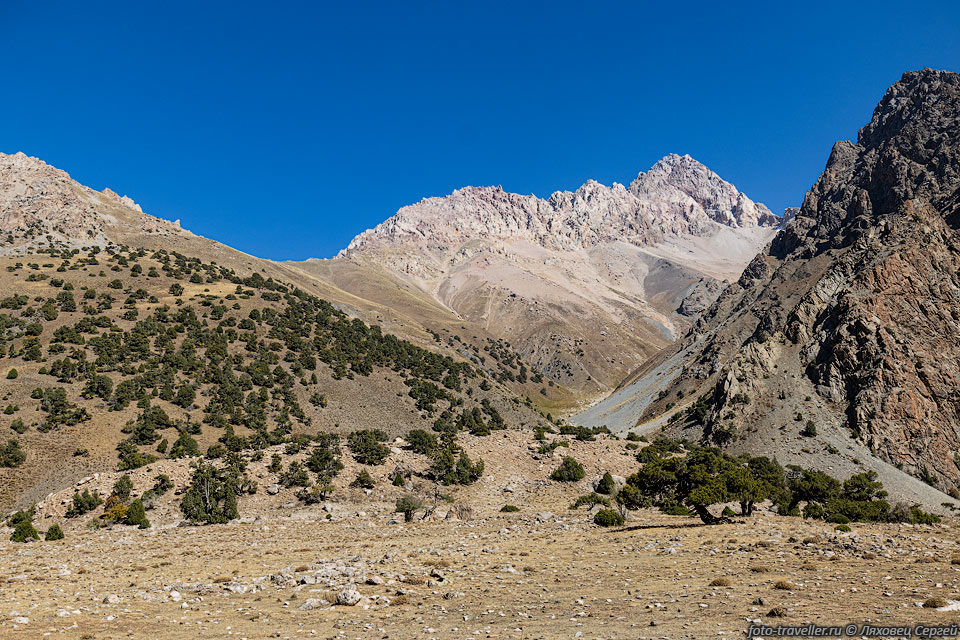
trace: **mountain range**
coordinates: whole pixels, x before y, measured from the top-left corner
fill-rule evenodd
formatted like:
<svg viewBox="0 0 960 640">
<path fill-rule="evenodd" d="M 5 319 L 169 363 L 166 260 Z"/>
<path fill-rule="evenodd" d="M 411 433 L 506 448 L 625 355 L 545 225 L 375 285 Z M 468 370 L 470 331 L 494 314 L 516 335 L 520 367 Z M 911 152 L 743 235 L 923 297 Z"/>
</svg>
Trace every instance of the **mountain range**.
<svg viewBox="0 0 960 640">
<path fill-rule="evenodd" d="M 3 505 L 24 504 L 91 472 L 115 466 L 115 446 L 158 405 L 180 432 L 211 418 L 207 397 L 232 407 L 229 435 L 198 430 L 201 446 L 290 427 L 345 432 L 374 426 L 394 434 L 447 421 L 487 421 L 534 428 L 572 424 L 653 438 L 663 434 L 846 474 L 871 468 L 902 498 L 930 506 L 960 485 L 960 163 L 960 75 L 924 69 L 906 74 L 888 90 L 855 143 L 838 142 L 802 206 L 777 216 L 689 156 L 669 154 L 626 186 L 593 182 L 543 198 L 509 193 L 498 187 L 467 187 L 413 204 L 357 237 L 333 259 L 279 262 L 255 258 L 143 212 L 131 198 L 82 186 L 66 173 L 21 153 L 0 156 L 0 305 L 3 323 L 9 428 L 27 452 L 25 461 L 4 473 Z M 253 381 L 267 362 L 280 389 L 255 395 L 245 378 L 221 379 L 224 356 Z M 97 373 L 129 387 L 136 406 L 82 387 L 81 378 Z M 292 323 L 279 328 L 256 318 L 294 318 L 306 304 L 312 315 L 299 339 Z M 106 353 L 110 335 L 137 354 L 128 362 Z M 63 404 L 44 395 L 54 379 L 66 389 Z M 63 430 L 45 426 L 83 413 L 88 417 Z M 230 345 L 214 357 L 208 348 L 223 335 Z M 245 391 L 228 402 L 222 397 L 235 382 Z M 180 399 L 184 385 L 205 401 Z"/>
<path fill-rule="evenodd" d="M 429 198 L 405 208 L 375 228 L 360 234 L 334 260 L 311 260 L 295 266 L 359 297 L 399 310 L 425 326 L 440 327 L 468 342 L 475 336 L 505 340 L 534 369 L 568 393 L 553 400 L 562 410 L 574 407 L 585 398 L 598 398 L 620 382 L 624 376 L 684 332 L 692 320 L 774 235 L 781 220 L 691 157 L 670 154 L 626 186 L 589 181 L 574 191 L 556 192 L 546 199 L 504 192 L 500 187 L 462 188 L 443 198 Z"/>
</svg>

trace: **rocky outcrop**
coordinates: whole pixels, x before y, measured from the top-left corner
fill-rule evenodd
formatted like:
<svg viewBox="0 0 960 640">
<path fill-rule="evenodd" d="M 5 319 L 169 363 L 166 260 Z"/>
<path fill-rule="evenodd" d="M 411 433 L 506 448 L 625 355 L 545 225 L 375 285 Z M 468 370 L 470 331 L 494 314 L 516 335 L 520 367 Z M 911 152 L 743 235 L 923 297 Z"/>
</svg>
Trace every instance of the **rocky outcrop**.
<svg viewBox="0 0 960 640">
<path fill-rule="evenodd" d="M 142 213 L 141 207 L 128 197 L 119 195 L 109 189 L 97 192 L 74 181 L 66 172 L 51 166 L 36 158 L 18 152 L 12 155 L 0 154 L 0 251 L 25 250 L 53 241 L 68 246 L 105 246 L 113 239 L 111 231 L 120 225 L 142 233 L 181 233 L 180 225 Z"/>
<path fill-rule="evenodd" d="M 709 234 L 710 226 L 704 224 L 706 220 L 732 227 L 775 226 L 779 221 L 763 204 L 755 203 L 729 183 L 688 155 L 670 154 L 654 165 L 649 172 L 640 174 L 629 186 L 629 191 L 636 196 L 661 224 L 677 224 L 678 218 L 691 224 L 686 230 Z"/>
<path fill-rule="evenodd" d="M 394 249 L 412 243 L 427 251 L 447 252 L 472 240 L 524 241 L 549 250 L 570 250 L 587 249 L 608 242 L 621 241 L 640 246 L 654 245 L 672 234 L 711 235 L 717 226 L 740 227 L 775 226 L 779 220 L 764 205 L 756 203 L 693 158 L 671 154 L 659 161 L 646 173 L 641 172 L 628 188 L 617 183 L 607 186 L 591 180 L 573 192 L 557 192 L 545 200 L 506 192 L 500 187 L 466 187 L 442 198 L 427 198 L 416 204 L 405 207 L 383 223 L 357 236 L 338 257 L 351 257 L 380 248 Z M 404 256 L 408 262 L 414 262 L 417 256 Z M 453 259 L 468 257 L 463 253 Z"/>
</svg>

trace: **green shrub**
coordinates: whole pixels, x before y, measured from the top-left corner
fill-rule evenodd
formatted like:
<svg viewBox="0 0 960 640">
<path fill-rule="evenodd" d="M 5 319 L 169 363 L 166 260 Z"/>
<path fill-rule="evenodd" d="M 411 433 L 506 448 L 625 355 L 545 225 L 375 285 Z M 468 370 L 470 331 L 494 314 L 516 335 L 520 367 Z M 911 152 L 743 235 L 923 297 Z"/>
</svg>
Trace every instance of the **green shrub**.
<svg viewBox="0 0 960 640">
<path fill-rule="evenodd" d="M 375 481 L 366 469 L 360 471 L 350 486 L 365 489 L 372 489 L 375 485 Z"/>
<path fill-rule="evenodd" d="M 15 439 L 9 439 L 6 445 L 0 445 L 0 467 L 14 468 L 22 464 L 26 457 L 25 453 L 20 448 L 19 441 Z"/>
<path fill-rule="evenodd" d="M 188 434 L 187 431 L 181 431 L 177 439 L 170 449 L 169 457 L 174 459 L 188 457 L 197 457 L 200 455 L 199 448 L 197 441 Z"/>
<path fill-rule="evenodd" d="M 277 454 L 272 454 L 271 458 L 271 462 L 267 469 L 270 473 L 279 473 L 282 469 L 282 459 L 281 455 Z"/>
<path fill-rule="evenodd" d="M 595 432 L 587 427 L 570 425 L 565 425 L 560 428 L 560 435 L 572 435 L 579 441 L 595 441 Z"/>
<path fill-rule="evenodd" d="M 18 373 L 17 369 L 13 368 L 11 368 L 8 372 L 6 378 L 9 379 L 15 379 L 18 377 Z"/>
<path fill-rule="evenodd" d="M 309 475 L 304 467 L 300 462 L 295 460 L 290 463 L 286 471 L 281 474 L 278 483 L 285 487 L 294 487 L 292 486 L 306 487 L 311 484 Z"/>
<path fill-rule="evenodd" d="M 941 522 L 940 516 L 923 511 L 920 506 L 916 504 L 909 506 L 903 503 L 897 503 L 891 509 L 889 515 L 888 520 L 892 522 L 896 522 L 916 524 L 935 524 Z M 942 505 L 952 509 L 953 504 L 948 502 Z"/>
<path fill-rule="evenodd" d="M 300 500 L 306 504 L 317 504 L 326 500 L 328 494 L 332 489 L 331 485 L 324 485 L 322 486 L 304 487 L 298 490 L 295 495 Z"/>
<path fill-rule="evenodd" d="M 14 542 L 25 542 L 30 539 L 39 540 L 40 537 L 33 525 L 31 520 L 23 520 L 17 524 L 13 533 L 10 539 Z"/>
<path fill-rule="evenodd" d="M 634 485 L 627 484 L 617 493 L 616 498 L 617 503 L 621 505 L 626 509 L 638 509 L 648 507 L 651 503 L 651 499 L 643 495 L 641 491 Z"/>
<path fill-rule="evenodd" d="M 150 523 L 146 516 L 144 506 L 141 499 L 135 499 L 130 505 L 126 514 L 125 524 L 130 525 L 136 525 L 140 529 L 146 529 L 150 527 Z"/>
<path fill-rule="evenodd" d="M 597 493 L 591 493 L 580 496 L 569 508 L 572 509 L 576 509 L 584 505 L 588 505 L 592 507 L 593 505 L 600 504 L 606 507 L 610 507 L 610 502 L 608 498 Z"/>
<path fill-rule="evenodd" d="M 424 430 L 420 429 L 414 429 L 407 434 L 406 439 L 411 450 L 422 455 L 431 455 L 438 445 L 437 439 L 435 435 Z"/>
<path fill-rule="evenodd" d="M 538 454 L 546 454 L 550 453 L 554 450 L 559 447 L 569 447 L 569 442 L 567 441 L 557 439 L 551 442 L 540 446 L 538 450 Z"/>
<path fill-rule="evenodd" d="M 112 489 L 111 496 L 115 496 L 124 502 L 129 499 L 133 488 L 132 480 L 128 474 L 123 474 L 114 484 Z"/>
<path fill-rule="evenodd" d="M 318 440 L 319 444 L 313 449 L 306 461 L 306 467 L 315 473 L 322 482 L 329 482 L 338 475 L 343 468 L 340 456 L 339 438 L 335 435 L 325 434 Z"/>
<path fill-rule="evenodd" d="M 597 486 L 596 491 L 598 494 L 611 495 L 615 492 L 616 486 L 612 476 L 609 472 L 605 472 Z"/>
<path fill-rule="evenodd" d="M 386 439 L 386 434 L 378 430 L 359 430 L 351 433 L 348 438 L 348 445 L 356 461 L 361 464 L 370 465 L 378 465 L 383 464 L 390 453 L 390 449 L 381 442 Z"/>
<path fill-rule="evenodd" d="M 467 485 L 471 484 L 480 478 L 484 471 L 484 463 L 482 459 L 475 462 L 470 459 L 467 453 L 454 444 L 450 444 L 435 453 L 431 467 L 431 476 L 443 485 Z"/>
<path fill-rule="evenodd" d="M 154 478 L 155 483 L 152 488 L 143 493 L 141 500 L 144 502 L 145 508 L 152 508 L 153 500 L 157 497 L 161 496 L 174 487 L 172 480 L 165 474 L 159 474 Z"/>
<path fill-rule="evenodd" d="M 840 524 L 835 527 L 836 532 L 837 531 L 844 532 L 851 532 L 851 528 L 846 524 Z"/>
<path fill-rule="evenodd" d="M 11 423 L 11 429 L 18 434 L 22 434 L 26 432 L 28 428 L 25 424 L 22 419 L 18 418 Z"/>
<path fill-rule="evenodd" d="M 223 444 L 218 442 L 213 444 L 209 446 L 204 456 L 207 460 L 213 460 L 221 458 L 227 453 L 227 448 Z"/>
<path fill-rule="evenodd" d="M 71 505 L 66 512 L 66 518 L 72 518 L 80 516 L 91 511 L 103 503 L 103 499 L 95 492 L 91 494 L 87 488 L 81 493 L 77 490 L 73 496 Z"/>
<path fill-rule="evenodd" d="M 212 524 L 228 522 L 238 517 L 237 497 L 243 490 L 243 479 L 240 471 L 236 467 L 220 469 L 209 463 L 199 462 L 194 467 L 190 485 L 183 497 L 180 507 L 183 514 L 190 522 Z"/>
<path fill-rule="evenodd" d="M 606 527 L 613 526 L 622 526 L 624 523 L 624 517 L 616 511 L 611 509 L 602 509 L 595 514 L 594 519 L 594 523 L 600 526 Z"/>
<path fill-rule="evenodd" d="M 413 515 L 418 509 L 422 508 L 423 504 L 421 500 L 415 496 L 410 495 L 406 495 L 396 500 L 395 512 L 403 514 L 406 522 L 412 521 Z"/>
<path fill-rule="evenodd" d="M 25 521 L 31 521 L 35 515 L 36 509 L 33 505 L 30 509 L 17 511 L 7 520 L 6 525 L 12 528 Z"/>
<path fill-rule="evenodd" d="M 563 458 L 561 465 L 551 473 L 551 479 L 561 482 L 573 482 L 581 480 L 585 477 L 585 471 L 582 465 L 572 457 L 568 456 Z"/>
<path fill-rule="evenodd" d="M 518 506 L 512 505 L 504 505 L 500 510 L 500 512 L 507 513 L 519 512 L 520 510 Z"/>
<path fill-rule="evenodd" d="M 118 457 L 119 460 L 117 470 L 122 471 L 136 469 L 156 461 L 156 456 L 141 453 L 137 448 L 137 446 L 128 440 L 123 440 L 117 445 Z"/>
<path fill-rule="evenodd" d="M 800 435 L 807 437 L 814 437 L 818 434 L 816 426 L 812 420 L 807 420 L 807 421 L 803 430 L 801 430 Z"/>
<path fill-rule="evenodd" d="M 659 507 L 660 511 L 666 515 L 677 516 L 690 516 L 695 515 L 693 511 L 679 504 L 666 504 Z"/>
<path fill-rule="evenodd" d="M 61 528 L 58 524 L 53 524 L 46 532 L 44 540 L 49 541 L 63 540 L 65 536 Z"/>
<path fill-rule="evenodd" d="M 165 474 L 159 474 L 154 478 L 155 484 L 151 490 L 159 495 L 163 494 L 174 487 L 172 480 Z"/>
</svg>

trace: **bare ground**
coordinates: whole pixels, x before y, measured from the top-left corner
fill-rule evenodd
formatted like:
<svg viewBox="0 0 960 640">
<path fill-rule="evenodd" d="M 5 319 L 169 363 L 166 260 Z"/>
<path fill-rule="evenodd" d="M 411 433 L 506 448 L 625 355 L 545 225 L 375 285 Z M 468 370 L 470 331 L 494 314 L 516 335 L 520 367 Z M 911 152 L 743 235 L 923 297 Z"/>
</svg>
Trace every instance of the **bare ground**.
<svg viewBox="0 0 960 640">
<path fill-rule="evenodd" d="M 919 608 L 928 597 L 960 600 L 959 520 L 928 526 L 856 524 L 851 533 L 836 532 L 831 524 L 761 513 L 743 522 L 703 527 L 698 520 L 645 511 L 634 512 L 623 527 L 604 529 L 593 524 L 586 511 L 567 508 L 602 468 L 621 475 L 636 466 L 620 441 L 573 442 L 567 451 L 586 464 L 587 478 L 569 485 L 544 480 L 557 458 L 535 454 L 529 433 L 508 432 L 483 438 L 462 438 L 472 457 L 487 456 L 488 470 L 477 484 L 451 491 L 454 502 L 473 506 L 473 518 L 400 522 L 392 502 L 405 491 L 427 492 L 418 479 L 403 489 L 387 484 L 386 475 L 398 463 L 420 468 L 425 464 L 407 450 L 393 453 L 387 465 L 369 468 L 377 483 L 371 494 L 346 487 L 360 467 L 349 458 L 329 504 L 305 507 L 296 503 L 289 488 L 272 497 L 263 490 L 241 502 L 242 521 L 207 527 L 179 527 L 174 495 L 148 514 L 155 527 L 143 532 L 127 526 L 92 531 L 80 519 L 62 520 L 62 494 L 48 496 L 36 519 L 38 530 L 60 521 L 68 533 L 64 541 L 22 544 L 0 541 L 0 638 L 123 638 L 696 638 L 740 636 L 752 619 L 771 624 L 873 622 L 950 624 L 957 612 Z M 154 472 L 170 472 L 179 490 L 186 474 L 155 466 L 135 475 L 135 494 L 143 490 Z M 360 595 L 355 605 L 334 604 L 340 592 L 355 589 Z M 256 462 L 249 471 L 264 486 L 274 479 Z M 86 484 L 109 487 L 117 474 L 104 474 Z M 519 513 L 499 513 L 504 502 L 520 506 Z M 441 500 L 435 518 L 451 507 Z M 778 607 L 783 617 L 769 616 Z"/>
</svg>

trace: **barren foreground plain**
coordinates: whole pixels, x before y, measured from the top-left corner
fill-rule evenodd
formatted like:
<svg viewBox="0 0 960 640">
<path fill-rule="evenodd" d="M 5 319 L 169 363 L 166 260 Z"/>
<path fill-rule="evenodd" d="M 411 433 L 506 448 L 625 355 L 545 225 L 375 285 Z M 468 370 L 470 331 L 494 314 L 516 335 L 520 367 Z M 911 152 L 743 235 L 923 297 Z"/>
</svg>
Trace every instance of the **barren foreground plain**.
<svg viewBox="0 0 960 640">
<path fill-rule="evenodd" d="M 417 490 L 419 458 L 398 447 L 387 464 L 368 468 L 376 484 L 370 493 L 347 485 L 361 467 L 346 456 L 330 502 L 307 506 L 298 504 L 289 489 L 275 487 L 240 499 L 241 520 L 209 527 L 180 526 L 175 494 L 188 479 L 180 461 L 165 461 L 132 472 L 135 493 L 145 489 L 156 472 L 168 472 L 177 488 L 148 513 L 153 525 L 148 531 L 120 525 L 92 531 L 82 518 L 62 520 L 63 503 L 72 487 L 43 500 L 34 523 L 40 531 L 56 521 L 64 524 L 65 540 L 17 544 L 0 535 L 0 637 L 7 638 L 451 638 L 686 638 L 742 637 L 751 621 L 769 625 L 814 623 L 951 624 L 957 620 L 956 600 L 960 599 L 960 521 L 950 517 L 935 525 L 854 524 L 848 534 L 823 521 L 774 515 L 764 507 L 734 523 L 706 526 L 699 519 L 664 515 L 655 510 L 632 511 L 622 527 L 598 528 L 585 508 L 569 509 L 576 497 L 588 493 L 602 468 L 620 475 L 637 466 L 624 442 L 603 436 L 595 442 L 571 442 L 567 452 L 585 462 L 586 478 L 571 484 L 544 479 L 560 456 L 537 454 L 531 433 L 511 430 L 488 438 L 462 437 L 468 451 L 488 464 L 483 477 L 471 486 L 456 488 L 428 514 L 420 510 L 409 524 L 393 511 L 397 496 Z M 387 475 L 397 467 L 410 466 L 414 476 L 404 488 L 392 486 Z M 84 486 L 107 488 L 122 474 L 106 473 L 87 480 Z M 265 486 L 272 481 L 264 464 L 253 463 L 248 471 Z M 500 513 L 503 504 L 517 505 L 519 512 Z"/>
</svg>

